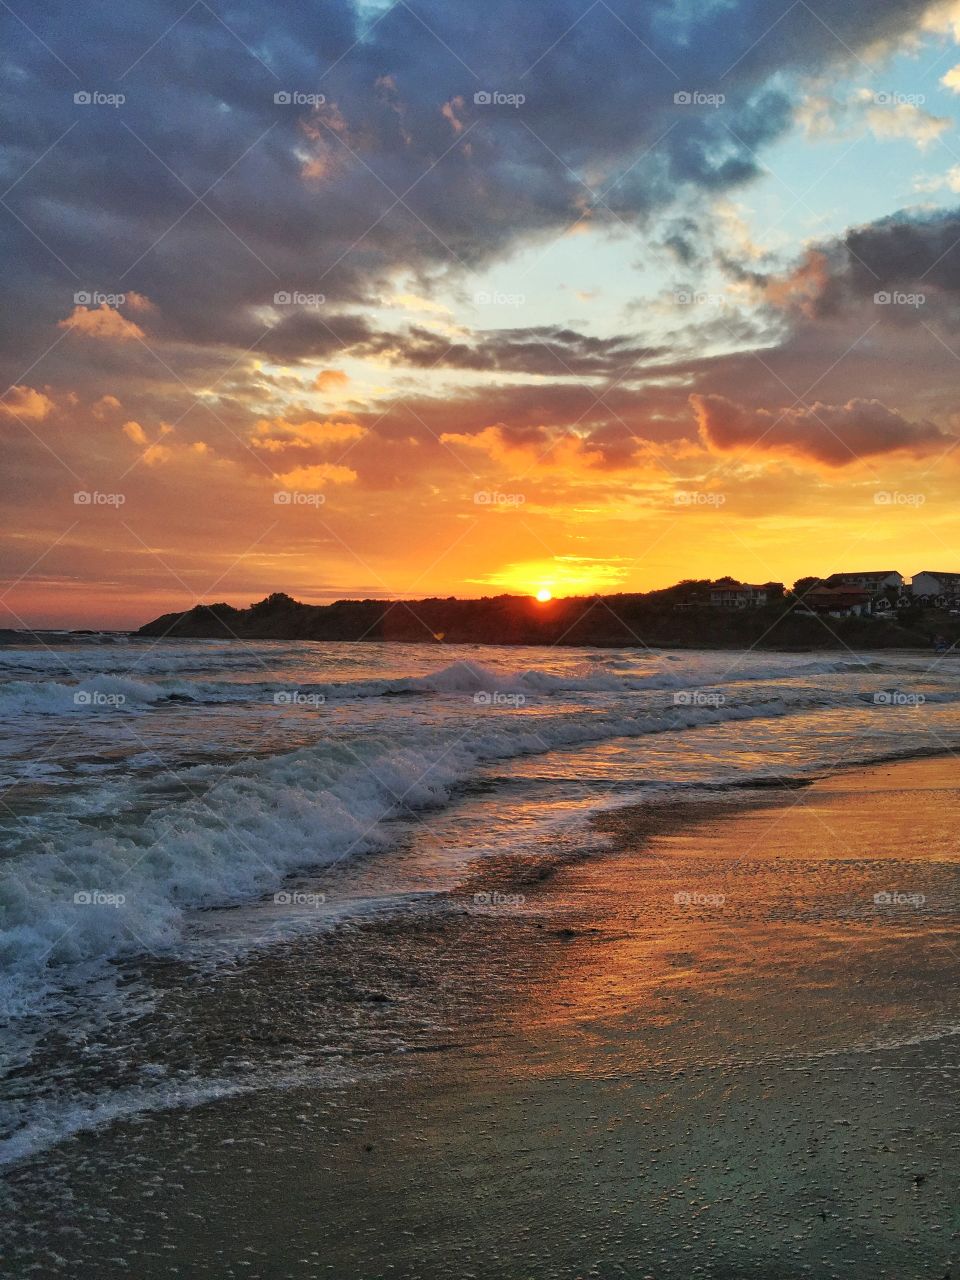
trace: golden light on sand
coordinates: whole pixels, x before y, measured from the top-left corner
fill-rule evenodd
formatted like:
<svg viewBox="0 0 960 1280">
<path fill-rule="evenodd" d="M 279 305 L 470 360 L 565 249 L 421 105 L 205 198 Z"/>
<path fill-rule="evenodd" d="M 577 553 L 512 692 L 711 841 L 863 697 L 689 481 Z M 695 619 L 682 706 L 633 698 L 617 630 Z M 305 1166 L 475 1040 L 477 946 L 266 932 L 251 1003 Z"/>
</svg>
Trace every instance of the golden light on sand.
<svg viewBox="0 0 960 1280">
<path fill-rule="evenodd" d="M 536 600 L 541 603 L 549 602 L 552 598 L 552 592 L 544 586 L 536 591 Z"/>
</svg>

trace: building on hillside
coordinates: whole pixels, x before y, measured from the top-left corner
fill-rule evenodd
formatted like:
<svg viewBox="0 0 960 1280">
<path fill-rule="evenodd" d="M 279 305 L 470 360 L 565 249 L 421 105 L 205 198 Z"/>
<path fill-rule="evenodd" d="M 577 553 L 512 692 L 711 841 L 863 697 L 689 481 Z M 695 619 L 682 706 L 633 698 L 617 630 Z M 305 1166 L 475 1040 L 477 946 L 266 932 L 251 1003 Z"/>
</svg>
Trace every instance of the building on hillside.
<svg viewBox="0 0 960 1280">
<path fill-rule="evenodd" d="M 802 608 L 816 615 L 837 617 L 860 616 L 868 616 L 872 611 L 873 594 L 868 590 L 854 587 L 838 586 L 823 586 L 811 589 L 803 597 Z"/>
<path fill-rule="evenodd" d="M 891 591 L 898 593 L 903 589 L 904 577 L 898 571 L 870 571 L 868 572 L 846 572 L 834 573 L 827 578 L 825 584 L 828 588 L 847 587 L 869 592 L 872 595 L 886 595 Z"/>
<path fill-rule="evenodd" d="M 960 573 L 922 571 L 913 577 L 911 585 L 912 602 L 925 607 L 960 607 Z"/>
<path fill-rule="evenodd" d="M 759 585 L 734 582 L 728 582 L 712 586 L 710 590 L 710 606 L 730 609 L 753 608 L 762 607 L 783 596 L 784 584 L 771 582 Z"/>
</svg>

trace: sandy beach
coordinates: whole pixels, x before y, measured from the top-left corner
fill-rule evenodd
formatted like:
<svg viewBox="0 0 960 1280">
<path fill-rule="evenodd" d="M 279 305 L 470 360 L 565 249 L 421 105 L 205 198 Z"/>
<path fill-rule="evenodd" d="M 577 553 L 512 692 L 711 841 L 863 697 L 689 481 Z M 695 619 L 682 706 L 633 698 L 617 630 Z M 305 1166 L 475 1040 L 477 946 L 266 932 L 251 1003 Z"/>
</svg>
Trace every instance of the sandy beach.
<svg viewBox="0 0 960 1280">
<path fill-rule="evenodd" d="M 4 1195 L 4 1275 L 278 1277 L 647 1277 L 666 1278 L 945 1277 L 956 1273 L 958 1003 L 960 868 L 956 853 L 956 762 L 947 756 L 841 772 L 809 787 L 722 793 L 709 804 L 614 812 L 599 821 L 609 847 L 578 860 L 486 864 L 409 931 L 386 919 L 355 927 L 348 936 L 252 957 L 180 1008 L 184 1037 L 255 1057 L 259 1042 L 314 1047 L 318 1079 L 102 1125 L 10 1170 Z M 332 1014 L 347 1008 L 365 1029 L 364 1047 L 329 1040 Z M 408 1053 L 390 1052 L 402 1032 Z"/>
</svg>

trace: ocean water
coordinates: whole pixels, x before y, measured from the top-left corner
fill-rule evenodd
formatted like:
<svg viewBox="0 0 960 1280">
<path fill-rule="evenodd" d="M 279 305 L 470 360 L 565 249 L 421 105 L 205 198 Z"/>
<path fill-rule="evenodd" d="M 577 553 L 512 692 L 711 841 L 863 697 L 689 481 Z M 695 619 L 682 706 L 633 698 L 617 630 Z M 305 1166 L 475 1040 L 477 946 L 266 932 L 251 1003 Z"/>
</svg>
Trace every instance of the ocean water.
<svg viewBox="0 0 960 1280">
<path fill-rule="evenodd" d="M 257 950 L 283 947 L 376 913 L 413 916 L 490 856 L 598 844 L 588 818 L 598 810 L 786 778 L 810 777 L 860 762 L 953 750 L 960 742 L 960 666 L 932 655 L 780 654 L 262 642 L 65 639 L 0 650 L 0 1048 L 0 1161 L 20 1160 L 81 1129 L 125 1115 L 197 1101 L 253 1086 L 238 1073 L 137 1061 L 120 1083 L 107 1058 L 118 1053 L 116 1027 L 136 1027 L 186 974 L 214 974 Z M 136 1060 L 134 1034 L 123 1051 Z"/>
</svg>

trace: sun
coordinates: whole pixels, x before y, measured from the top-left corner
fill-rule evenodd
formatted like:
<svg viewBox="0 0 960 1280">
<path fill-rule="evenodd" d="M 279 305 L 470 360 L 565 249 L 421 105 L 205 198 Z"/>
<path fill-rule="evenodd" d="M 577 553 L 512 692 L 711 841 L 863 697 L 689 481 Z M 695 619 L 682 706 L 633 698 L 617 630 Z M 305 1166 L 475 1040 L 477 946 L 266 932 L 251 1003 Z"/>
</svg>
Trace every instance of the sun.
<svg viewBox="0 0 960 1280">
<path fill-rule="evenodd" d="M 535 598 L 538 602 L 543 603 L 549 602 L 552 598 L 552 592 L 544 587 L 537 590 Z"/>
</svg>

